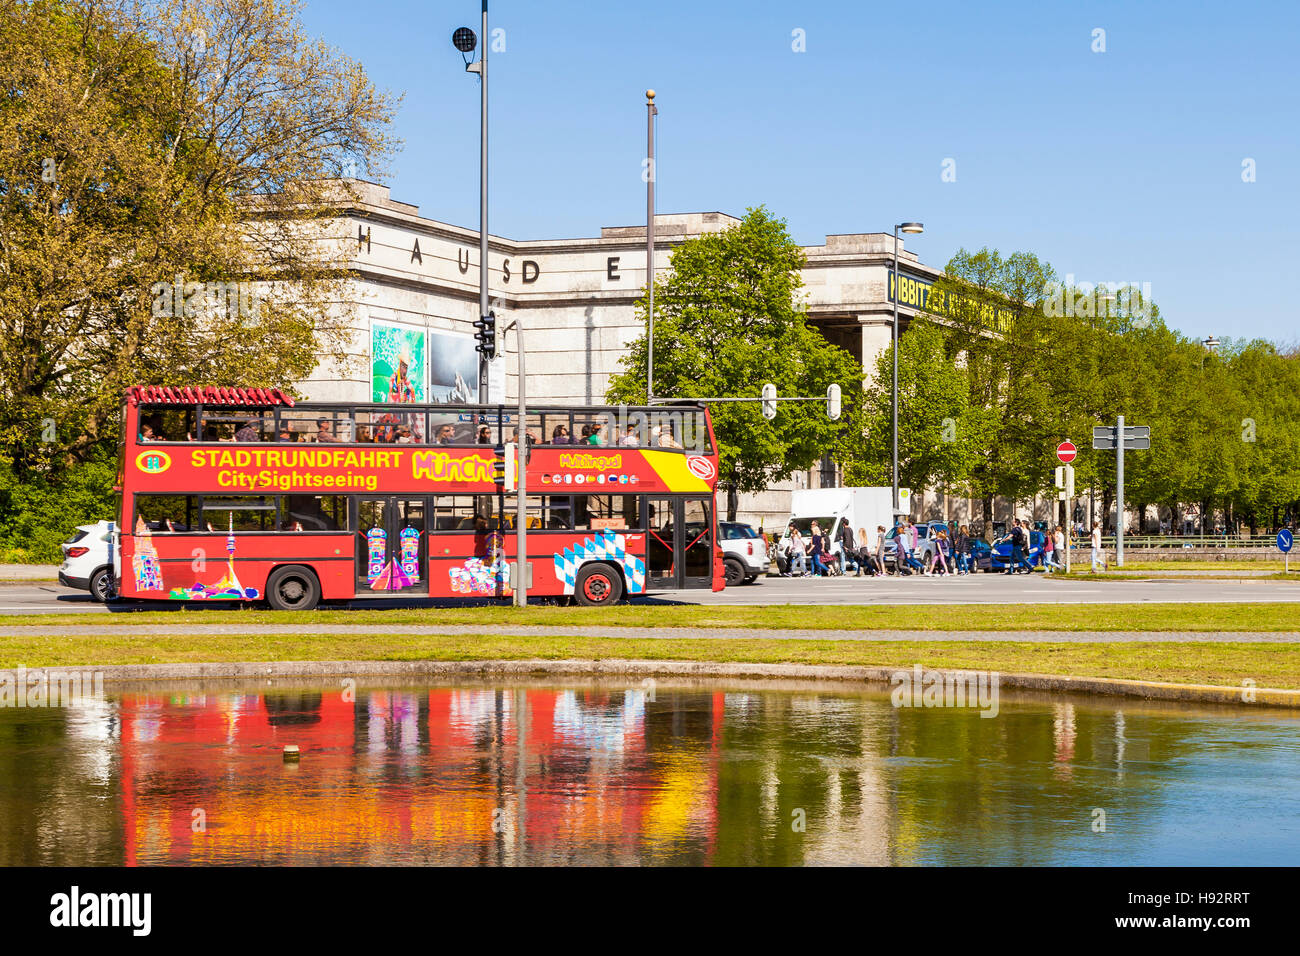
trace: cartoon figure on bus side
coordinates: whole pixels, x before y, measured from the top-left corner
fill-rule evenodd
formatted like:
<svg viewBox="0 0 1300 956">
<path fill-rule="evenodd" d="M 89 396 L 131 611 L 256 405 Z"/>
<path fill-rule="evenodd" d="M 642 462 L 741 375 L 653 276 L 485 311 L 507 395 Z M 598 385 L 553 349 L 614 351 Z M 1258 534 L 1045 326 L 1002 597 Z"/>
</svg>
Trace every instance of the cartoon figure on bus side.
<svg viewBox="0 0 1300 956">
<path fill-rule="evenodd" d="M 485 536 L 484 557 L 472 557 L 463 564 L 449 569 L 450 585 L 453 592 L 466 595 L 491 596 L 510 596 L 514 593 L 510 583 L 510 570 L 504 554 L 504 537 L 498 532 L 491 532 Z"/>
</svg>

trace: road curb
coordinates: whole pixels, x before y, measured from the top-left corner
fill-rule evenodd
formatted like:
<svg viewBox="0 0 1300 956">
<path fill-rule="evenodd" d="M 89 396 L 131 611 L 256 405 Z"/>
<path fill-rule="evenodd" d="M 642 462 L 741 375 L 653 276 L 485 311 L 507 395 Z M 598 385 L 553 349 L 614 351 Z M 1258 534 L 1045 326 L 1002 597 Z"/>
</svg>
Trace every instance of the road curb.
<svg viewBox="0 0 1300 956">
<path fill-rule="evenodd" d="M 96 668 L 39 668 L 26 671 L 29 680 L 77 671 L 99 674 L 106 684 L 143 681 L 241 679 L 276 677 L 512 677 L 582 675 L 586 676 L 782 678 L 891 685 L 895 674 L 912 672 L 895 667 L 635 660 L 523 660 L 469 661 L 299 661 L 119 665 Z M 1300 709 L 1300 690 L 1234 687 L 1054 675 L 998 673 L 1000 687 L 1034 691 L 1260 707 Z M 953 677 L 989 673 L 966 669 L 926 668 L 924 673 Z M 1243 699 L 1248 689 L 1254 700 Z"/>
</svg>

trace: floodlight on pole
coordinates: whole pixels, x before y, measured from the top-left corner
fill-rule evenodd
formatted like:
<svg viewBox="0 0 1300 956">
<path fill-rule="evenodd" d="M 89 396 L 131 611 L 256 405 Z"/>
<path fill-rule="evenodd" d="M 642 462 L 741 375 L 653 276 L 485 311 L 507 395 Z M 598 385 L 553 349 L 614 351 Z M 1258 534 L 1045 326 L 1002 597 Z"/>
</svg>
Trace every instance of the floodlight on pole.
<svg viewBox="0 0 1300 956">
<path fill-rule="evenodd" d="M 489 312 L 488 265 L 488 178 L 489 174 L 488 145 L 488 50 L 485 42 L 478 60 L 471 62 L 471 56 L 478 47 L 478 38 L 473 29 L 462 26 L 453 32 L 452 45 L 462 54 L 467 72 L 477 73 L 481 79 L 480 144 L 480 264 L 480 302 L 479 319 L 486 322 Z M 487 356 L 480 352 L 477 401 L 486 403 L 490 400 L 488 389 L 489 368 Z M 488 0 L 482 0 L 481 30 L 485 41 L 488 35 Z"/>
<path fill-rule="evenodd" d="M 895 513 L 899 511 L 898 422 L 898 359 L 899 341 L 898 318 L 898 239 L 900 231 L 910 234 L 921 234 L 924 229 L 923 224 L 916 222 L 905 222 L 894 226 L 893 287 L 893 312 L 892 335 L 893 368 L 892 379 L 892 506 Z"/>
</svg>

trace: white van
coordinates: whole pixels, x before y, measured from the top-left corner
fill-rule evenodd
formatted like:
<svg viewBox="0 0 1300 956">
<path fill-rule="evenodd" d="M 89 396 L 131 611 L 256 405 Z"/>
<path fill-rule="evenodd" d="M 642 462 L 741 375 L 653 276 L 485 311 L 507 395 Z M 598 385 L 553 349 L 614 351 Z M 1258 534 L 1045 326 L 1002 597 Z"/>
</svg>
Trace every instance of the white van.
<svg viewBox="0 0 1300 956">
<path fill-rule="evenodd" d="M 882 525 L 888 530 L 893 527 L 895 514 L 892 504 L 892 487 L 838 487 L 829 488 L 797 490 L 793 492 L 790 516 L 783 529 L 777 553 L 784 554 L 789 542 L 789 525 L 794 522 L 807 544 L 812 522 L 816 521 L 823 532 L 830 535 L 832 556 L 840 553 L 839 530 L 846 521 L 852 529 L 856 547 L 874 547 L 877 528 Z M 910 514 L 910 489 L 899 488 L 899 514 Z M 858 541 L 859 529 L 867 529 L 868 541 Z"/>
</svg>

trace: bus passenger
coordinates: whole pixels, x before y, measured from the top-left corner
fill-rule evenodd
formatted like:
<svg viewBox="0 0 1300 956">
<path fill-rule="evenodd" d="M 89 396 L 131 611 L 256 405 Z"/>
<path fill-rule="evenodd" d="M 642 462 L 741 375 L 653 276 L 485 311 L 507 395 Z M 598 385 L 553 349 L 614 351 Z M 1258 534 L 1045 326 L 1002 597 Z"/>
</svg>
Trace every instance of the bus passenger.
<svg viewBox="0 0 1300 956">
<path fill-rule="evenodd" d="M 557 425 L 553 431 L 552 444 L 572 444 L 572 442 L 569 430 L 566 425 Z"/>
<path fill-rule="evenodd" d="M 637 426 L 632 424 L 627 425 L 625 434 L 619 444 L 624 447 L 639 447 L 640 443 L 637 431 Z"/>
<path fill-rule="evenodd" d="M 438 427 L 436 435 L 436 443 L 442 445 L 448 445 L 453 443 L 454 439 L 454 426 L 449 423 L 444 423 Z"/>
<path fill-rule="evenodd" d="M 321 418 L 317 420 L 317 432 L 315 437 L 315 441 L 320 442 L 328 442 L 332 443 L 338 441 L 333 432 L 332 424 L 330 420 L 326 418 Z"/>
<path fill-rule="evenodd" d="M 673 423 L 669 421 L 664 423 L 660 430 L 659 447 L 680 449 L 683 447 L 674 437 Z"/>
<path fill-rule="evenodd" d="M 476 442 L 479 444 L 492 444 L 490 427 L 487 425 L 481 425 L 478 430 Z"/>
<path fill-rule="evenodd" d="M 360 424 L 357 426 L 355 442 L 364 443 L 372 443 L 373 439 L 370 433 L 369 426 Z"/>
<path fill-rule="evenodd" d="M 236 442 L 256 442 L 260 441 L 260 437 L 259 420 L 256 419 L 247 421 L 236 433 L 234 437 Z"/>
</svg>

